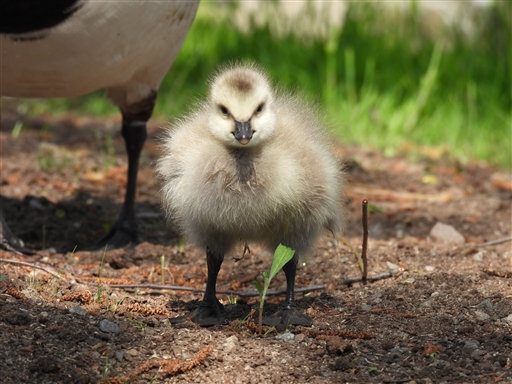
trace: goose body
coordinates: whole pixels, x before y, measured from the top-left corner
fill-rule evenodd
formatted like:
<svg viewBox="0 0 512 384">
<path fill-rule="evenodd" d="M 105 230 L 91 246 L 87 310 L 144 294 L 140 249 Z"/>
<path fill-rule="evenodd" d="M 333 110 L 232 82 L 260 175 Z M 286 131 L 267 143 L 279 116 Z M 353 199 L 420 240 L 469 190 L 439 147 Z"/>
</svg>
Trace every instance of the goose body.
<svg viewBox="0 0 512 384">
<path fill-rule="evenodd" d="M 3 20 L 0 26 L 0 92 L 2 96 L 23 97 L 70 97 L 89 93 L 98 89 L 106 88 L 108 97 L 119 107 L 123 118 L 122 134 L 126 142 L 129 163 L 127 192 L 122 212 L 110 232 L 97 245 L 122 246 L 140 241 L 134 210 L 138 162 L 141 149 L 146 137 L 146 123 L 152 113 L 157 93 L 162 80 L 177 56 L 197 10 L 199 0 L 179 1 L 171 0 L 155 2 L 67 0 L 56 0 L 48 2 L 30 0 L 4 1 L 0 6 Z M 11 234 L 1 217 L 0 239 L 5 248 L 18 247 L 22 243 Z"/>
<path fill-rule="evenodd" d="M 2 59 L 1 64 L 2 77 L 0 88 L 2 96 L 23 97 L 73 97 L 92 92 L 106 87 L 116 106 L 126 107 L 146 98 L 150 93 L 158 90 L 160 83 L 178 54 L 196 11 L 198 1 L 168 1 L 157 2 L 101 2 L 83 1 L 69 2 L 64 5 L 74 11 L 68 17 L 53 27 L 20 33 L 2 33 L 0 37 Z M 6 10 L 1 13 L 7 17 Z"/>
<path fill-rule="evenodd" d="M 180 120 L 168 132 L 163 145 L 164 156 L 158 161 L 157 170 L 163 181 L 162 195 L 164 206 L 172 223 L 176 223 L 190 242 L 206 249 L 209 269 L 215 269 L 225 253 L 238 243 L 261 243 L 272 251 L 281 243 L 295 250 L 297 256 L 285 268 L 288 284 L 286 305 L 293 306 L 293 283 L 298 256 L 308 252 L 321 232 L 326 229 L 339 233 L 343 226 L 342 199 L 343 175 L 326 130 L 311 107 L 297 96 L 289 94 L 275 94 L 265 73 L 254 65 L 234 65 L 214 75 L 207 100 L 194 112 Z M 210 294 L 204 301 L 222 317 L 222 309 Z M 211 321 L 212 313 L 197 316 L 198 323 Z"/>
</svg>

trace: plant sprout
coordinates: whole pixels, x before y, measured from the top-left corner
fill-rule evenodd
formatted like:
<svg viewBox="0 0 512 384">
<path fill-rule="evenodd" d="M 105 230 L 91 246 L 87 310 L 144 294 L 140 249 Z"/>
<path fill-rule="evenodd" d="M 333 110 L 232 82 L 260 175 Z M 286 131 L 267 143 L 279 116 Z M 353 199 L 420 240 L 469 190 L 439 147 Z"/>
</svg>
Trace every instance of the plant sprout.
<svg viewBox="0 0 512 384">
<path fill-rule="evenodd" d="M 274 254 L 273 262 L 269 273 L 263 271 L 261 274 L 264 280 L 262 286 L 262 282 L 258 280 L 254 282 L 255 285 L 259 293 L 260 299 L 259 322 L 259 326 L 261 331 L 262 323 L 262 316 L 265 298 L 269 287 L 270 282 L 284 265 L 292 259 L 295 253 L 295 251 L 281 244 L 277 248 Z"/>
</svg>

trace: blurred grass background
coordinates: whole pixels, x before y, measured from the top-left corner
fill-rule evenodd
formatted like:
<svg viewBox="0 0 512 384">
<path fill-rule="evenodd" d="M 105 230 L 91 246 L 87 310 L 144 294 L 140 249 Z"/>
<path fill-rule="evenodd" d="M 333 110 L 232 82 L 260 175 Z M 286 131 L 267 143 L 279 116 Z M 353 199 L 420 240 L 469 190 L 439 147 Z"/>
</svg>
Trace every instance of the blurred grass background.
<svg viewBox="0 0 512 384">
<path fill-rule="evenodd" d="M 326 20 L 335 16 L 309 6 L 293 20 L 287 19 L 275 1 L 258 3 L 256 13 L 241 13 L 240 4 L 233 2 L 203 2 L 181 52 L 161 87 L 154 118 L 167 120 L 186 112 L 196 99 L 205 93 L 207 78 L 218 65 L 236 59 L 253 59 L 267 69 L 274 80 L 286 86 L 303 91 L 307 97 L 318 102 L 342 142 L 360 144 L 380 148 L 390 155 L 405 148 L 412 154 L 430 146 L 459 161 L 482 160 L 512 170 L 512 37 L 512 1 L 496 1 L 488 7 L 459 7 L 458 24 L 446 23 L 433 13 L 425 14 L 414 0 L 399 7 L 390 7 L 381 2 L 348 2 L 343 6 L 342 25 Z M 105 99 L 103 91 L 78 98 L 27 102 L 29 113 L 55 113 L 71 110 L 86 114 L 118 114 L 117 109 Z"/>
</svg>

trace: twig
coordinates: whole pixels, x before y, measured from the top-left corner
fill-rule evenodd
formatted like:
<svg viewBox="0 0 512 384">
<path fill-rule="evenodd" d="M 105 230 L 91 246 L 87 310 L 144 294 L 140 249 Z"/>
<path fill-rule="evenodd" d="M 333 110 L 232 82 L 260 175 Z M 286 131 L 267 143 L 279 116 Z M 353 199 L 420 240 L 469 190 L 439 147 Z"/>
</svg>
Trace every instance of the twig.
<svg viewBox="0 0 512 384">
<path fill-rule="evenodd" d="M 164 285 L 148 283 L 134 284 L 108 284 L 102 283 L 103 286 L 107 286 L 111 288 L 136 289 L 147 289 L 164 290 L 185 291 L 199 293 L 204 293 L 204 289 L 184 286 Z M 217 290 L 218 294 L 236 295 L 243 297 L 252 297 L 259 296 L 259 292 L 256 290 L 238 291 L 240 290 Z M 367 277 L 367 281 L 371 282 L 389 278 L 396 274 L 400 270 L 396 269 Z M 314 291 L 323 290 L 327 288 L 329 284 L 322 284 L 318 285 L 312 285 L 300 288 L 295 288 L 295 293 L 306 293 Z M 337 285 L 350 285 L 354 283 L 363 281 L 361 276 L 348 276 L 337 282 Z M 268 290 L 266 295 L 281 295 L 287 292 L 284 290 Z M 94 286 L 98 283 L 91 282 L 87 282 L 88 285 Z"/>
<path fill-rule="evenodd" d="M 367 259 L 367 254 L 368 232 L 368 200 L 364 199 L 362 202 L 362 221 L 363 231 L 362 254 L 363 269 L 362 274 L 362 281 L 363 285 L 366 285 L 367 281 L 368 264 Z"/>
<path fill-rule="evenodd" d="M 184 286 L 164 285 L 147 283 L 137 284 L 108 284 L 102 283 L 103 286 L 107 286 L 111 288 L 138 289 L 158 289 L 163 290 L 186 291 L 191 292 L 204 293 L 205 289 Z M 256 290 L 241 291 L 237 290 L 217 290 L 216 292 L 219 294 L 235 295 L 245 297 L 259 296 L 259 292 Z M 296 293 L 305 293 L 317 290 L 321 290 L 327 288 L 328 284 L 323 284 L 319 285 L 311 285 L 306 287 L 294 289 Z M 287 292 L 283 290 L 268 290 L 266 295 L 280 295 Z M 87 282 L 88 285 L 94 286 L 98 283 L 91 282 Z"/>
<path fill-rule="evenodd" d="M 372 282 L 388 278 L 390 278 L 399 272 L 399 270 L 398 269 L 394 269 L 389 271 L 373 275 L 371 275 L 367 277 L 367 281 Z M 350 285 L 357 282 L 361 282 L 362 281 L 362 277 L 355 276 L 353 277 L 345 277 L 336 284 L 339 285 Z"/>
<path fill-rule="evenodd" d="M 48 273 L 62 280 L 63 280 L 63 277 L 62 277 L 55 272 L 42 266 L 35 263 L 30 263 L 17 260 L 0 258 L 0 262 L 13 264 L 36 268 Z"/>
<path fill-rule="evenodd" d="M 482 247 L 494 245 L 500 244 L 505 242 L 512 241 L 512 236 L 510 237 L 508 237 L 490 241 L 480 244 L 475 245 L 475 247 Z"/>
</svg>

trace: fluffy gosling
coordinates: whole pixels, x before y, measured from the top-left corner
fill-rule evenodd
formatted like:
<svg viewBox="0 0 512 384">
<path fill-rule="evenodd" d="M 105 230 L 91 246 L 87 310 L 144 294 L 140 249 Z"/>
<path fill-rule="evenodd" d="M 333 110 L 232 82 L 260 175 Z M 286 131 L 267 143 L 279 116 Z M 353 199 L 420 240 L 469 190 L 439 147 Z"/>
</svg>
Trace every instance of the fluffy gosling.
<svg viewBox="0 0 512 384">
<path fill-rule="evenodd" d="M 216 281 L 225 253 L 238 243 L 261 243 L 273 251 L 281 243 L 295 250 L 295 257 L 283 267 L 287 283 L 286 298 L 278 315 L 281 324 L 312 324 L 311 318 L 297 311 L 294 296 L 294 285 L 298 258 L 309 251 L 324 228 L 338 234 L 343 226 L 344 218 L 342 207 L 344 178 L 340 165 L 334 154 L 329 136 L 314 110 L 298 96 L 275 92 L 265 72 L 254 64 L 236 64 L 219 70 L 210 80 L 208 97 L 195 111 L 184 117 L 166 132 L 163 145 L 164 154 L 158 162 L 156 170 L 163 182 L 162 194 L 164 207 L 168 216 L 182 231 L 188 241 L 206 250 L 208 273 L 206 291 L 200 307 L 193 313 L 192 320 L 202 326 L 226 322 L 224 308 L 216 297 Z M 276 323 L 267 319 L 267 323 Z"/>
</svg>

